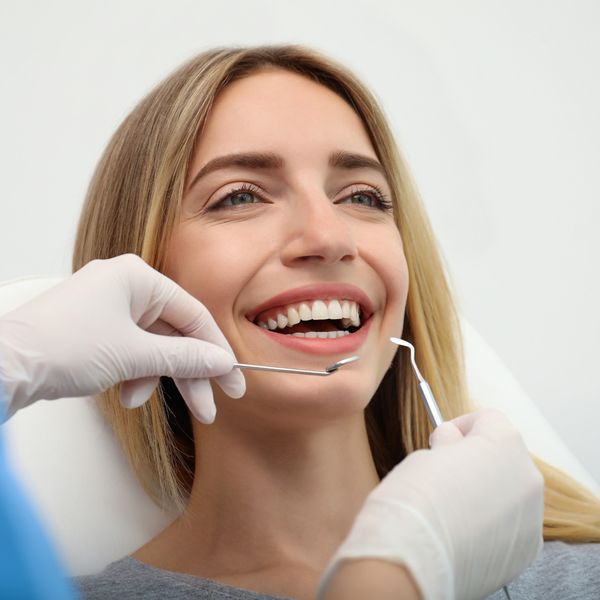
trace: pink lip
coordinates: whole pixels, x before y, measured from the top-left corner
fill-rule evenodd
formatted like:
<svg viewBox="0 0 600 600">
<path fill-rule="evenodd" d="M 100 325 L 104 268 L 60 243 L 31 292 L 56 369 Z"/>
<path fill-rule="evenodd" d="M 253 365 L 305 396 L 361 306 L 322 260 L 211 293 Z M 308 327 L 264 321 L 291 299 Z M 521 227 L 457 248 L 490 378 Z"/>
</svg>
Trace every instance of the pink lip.
<svg viewBox="0 0 600 600">
<path fill-rule="evenodd" d="M 253 322 L 257 315 L 268 309 L 285 306 L 294 303 L 303 301 L 320 299 L 324 300 L 329 299 L 343 299 L 352 300 L 358 303 L 362 309 L 362 315 L 366 320 L 373 314 L 373 304 L 369 298 L 361 289 L 354 285 L 345 283 L 315 283 L 288 290 L 269 299 L 253 309 L 246 315 L 247 319 Z M 338 338 L 342 340 L 353 336 L 346 336 L 346 338 Z M 303 338 L 293 338 L 298 340 Z"/>
</svg>

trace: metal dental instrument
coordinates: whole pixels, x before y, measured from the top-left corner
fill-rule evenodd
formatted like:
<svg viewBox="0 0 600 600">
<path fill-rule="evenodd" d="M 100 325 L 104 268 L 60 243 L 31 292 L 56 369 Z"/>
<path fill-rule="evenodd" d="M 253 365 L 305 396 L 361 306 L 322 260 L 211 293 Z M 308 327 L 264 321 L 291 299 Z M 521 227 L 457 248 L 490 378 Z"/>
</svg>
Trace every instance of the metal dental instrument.
<svg viewBox="0 0 600 600">
<path fill-rule="evenodd" d="M 418 384 L 431 425 L 434 429 L 443 423 L 443 419 L 440 411 L 432 391 L 429 385 L 422 376 L 417 366 L 415 358 L 415 347 L 410 343 L 397 337 L 389 337 L 390 341 L 397 345 L 409 348 L 411 357 L 412 366 L 419 383 Z M 506 585 L 502 587 L 507 599 L 512 600 Z"/>
<path fill-rule="evenodd" d="M 291 368 L 280 367 L 260 365 L 241 363 L 234 363 L 234 368 L 244 368 L 256 370 L 267 371 L 293 373 L 307 375 L 324 376 L 328 376 L 337 371 L 341 367 L 346 365 L 359 359 L 359 356 L 352 356 L 340 360 L 327 367 L 324 371 L 310 370 Z"/>
<path fill-rule="evenodd" d="M 415 347 L 410 343 L 397 337 L 390 337 L 390 341 L 393 343 L 410 349 L 411 361 L 413 369 L 418 380 L 418 386 L 421 393 L 428 416 L 431 424 L 434 429 L 443 423 L 443 419 L 440 411 L 432 391 L 429 385 L 422 376 L 417 366 L 415 358 Z"/>
</svg>

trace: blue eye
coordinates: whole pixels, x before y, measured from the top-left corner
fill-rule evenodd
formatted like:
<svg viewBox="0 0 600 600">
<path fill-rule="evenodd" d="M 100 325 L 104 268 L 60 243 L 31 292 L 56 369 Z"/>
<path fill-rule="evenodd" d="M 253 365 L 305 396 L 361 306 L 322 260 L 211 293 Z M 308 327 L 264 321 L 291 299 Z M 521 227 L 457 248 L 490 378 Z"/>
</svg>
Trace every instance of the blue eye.
<svg viewBox="0 0 600 600">
<path fill-rule="evenodd" d="M 240 192 L 228 195 L 221 203 L 221 205 L 226 206 L 238 206 L 242 205 L 251 204 L 255 202 L 255 198 L 252 193 L 244 192 Z"/>
<path fill-rule="evenodd" d="M 393 211 L 393 204 L 389 201 L 384 193 L 378 187 L 373 187 L 354 191 L 340 203 L 348 203 L 366 207 L 369 208 L 375 208 L 387 212 Z"/>
<path fill-rule="evenodd" d="M 229 208 L 249 205 L 258 203 L 260 200 L 260 190 L 256 186 L 248 184 L 244 184 L 232 190 L 219 200 L 209 207 L 209 210 L 218 210 L 221 208 Z"/>
<path fill-rule="evenodd" d="M 358 193 L 350 195 L 350 199 L 356 201 L 355 203 L 366 206 L 372 207 L 377 205 L 377 200 L 368 194 Z"/>
</svg>

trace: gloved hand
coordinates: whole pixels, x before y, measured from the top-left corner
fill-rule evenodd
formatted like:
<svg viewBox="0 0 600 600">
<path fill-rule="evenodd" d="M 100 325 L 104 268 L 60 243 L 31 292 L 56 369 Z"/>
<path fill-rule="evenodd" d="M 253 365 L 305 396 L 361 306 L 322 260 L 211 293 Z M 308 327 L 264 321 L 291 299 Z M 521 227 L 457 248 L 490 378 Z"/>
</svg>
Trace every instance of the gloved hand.
<svg viewBox="0 0 600 600">
<path fill-rule="evenodd" d="M 392 470 L 370 494 L 354 522 L 351 531 L 330 562 L 321 580 L 319 591 L 321 597 L 336 569 L 344 560 L 355 558 L 379 558 L 408 567 L 425 600 L 473 600 L 485 597 L 512 580 L 535 559 L 542 547 L 543 507 L 543 478 L 535 466 L 519 434 L 501 413 L 489 409 L 462 416 L 437 428 L 432 435 L 430 450 L 420 450 L 411 454 Z"/>
<path fill-rule="evenodd" d="M 225 393 L 232 397 L 241 397 L 245 392 L 245 379 L 238 369 L 231 371 L 235 359 L 231 348 L 209 312 L 201 303 L 168 278 L 150 267 L 135 255 L 129 254 L 106 260 L 93 260 L 66 280 L 0 319 L 0 381 L 8 395 L 7 419 L 19 409 L 37 400 L 96 394 L 123 380 L 120 397 L 123 405 L 130 408 L 138 407 L 147 400 L 163 375 L 173 377 L 192 414 L 203 423 L 212 423 L 216 410 L 208 377 L 214 377 Z"/>
</svg>

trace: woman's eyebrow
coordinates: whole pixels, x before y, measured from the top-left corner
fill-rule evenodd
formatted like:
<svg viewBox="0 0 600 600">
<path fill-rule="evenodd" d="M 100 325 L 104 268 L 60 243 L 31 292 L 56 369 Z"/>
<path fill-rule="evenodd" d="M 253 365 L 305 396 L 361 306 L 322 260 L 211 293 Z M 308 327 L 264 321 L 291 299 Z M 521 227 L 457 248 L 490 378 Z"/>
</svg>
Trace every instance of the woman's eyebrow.
<svg viewBox="0 0 600 600">
<path fill-rule="evenodd" d="M 285 165 L 284 159 L 279 154 L 259 152 L 250 152 L 246 153 L 235 153 L 214 158 L 204 165 L 193 178 L 188 187 L 188 191 L 203 177 L 217 170 L 235 167 L 270 170 L 282 169 Z M 348 170 L 369 168 L 376 171 L 386 177 L 385 169 L 378 160 L 361 154 L 343 151 L 337 151 L 330 154 L 328 162 L 329 167 Z"/>
</svg>

